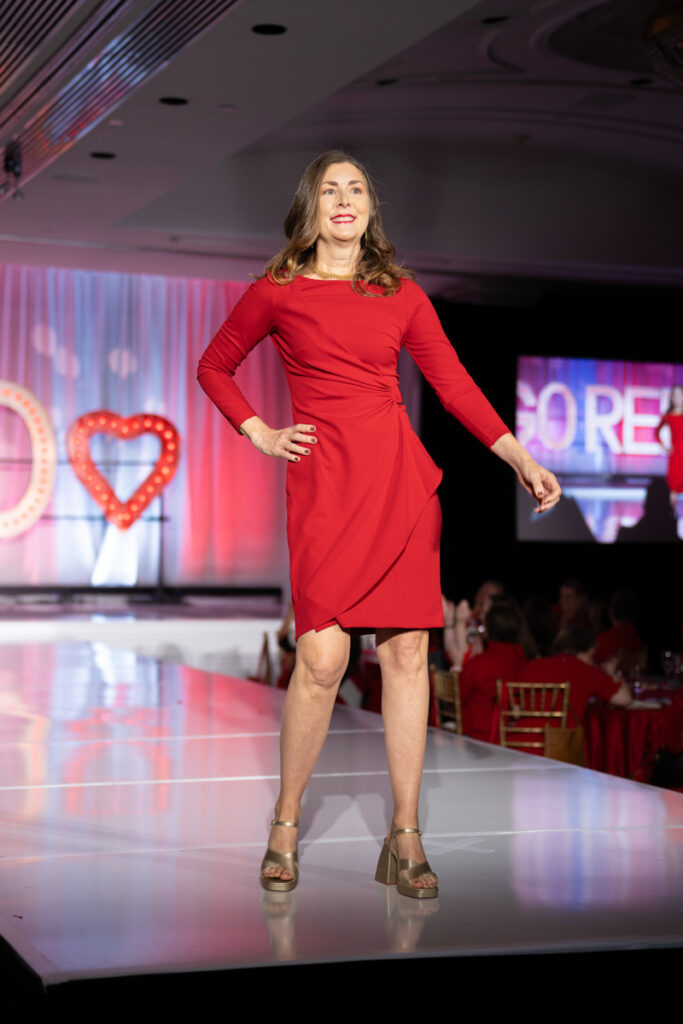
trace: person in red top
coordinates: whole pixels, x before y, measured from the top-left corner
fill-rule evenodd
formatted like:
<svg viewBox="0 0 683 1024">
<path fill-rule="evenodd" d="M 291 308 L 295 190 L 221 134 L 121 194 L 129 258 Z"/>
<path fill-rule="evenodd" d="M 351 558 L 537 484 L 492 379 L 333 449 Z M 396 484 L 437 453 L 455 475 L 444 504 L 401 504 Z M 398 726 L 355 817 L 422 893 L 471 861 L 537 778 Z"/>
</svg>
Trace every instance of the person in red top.
<svg viewBox="0 0 683 1024">
<path fill-rule="evenodd" d="M 589 613 L 588 598 L 585 588 L 578 580 L 566 580 L 560 586 L 557 603 L 553 608 L 556 624 L 556 636 L 570 625 L 577 625 L 588 629 L 589 623 Z"/>
<path fill-rule="evenodd" d="M 260 454 L 287 460 L 287 530 L 296 632 L 296 661 L 285 700 L 281 738 L 281 781 L 260 882 L 269 891 L 291 891 L 298 882 L 297 830 L 303 794 L 324 742 L 336 696 L 349 656 L 351 632 L 374 633 L 382 678 L 382 705 L 394 812 L 375 878 L 414 898 L 436 897 L 438 880 L 426 862 L 419 835 L 418 806 L 429 708 L 428 629 L 443 627 L 439 564 L 441 513 L 436 491 L 442 476 L 411 427 L 399 389 L 396 361 L 406 347 L 448 410 L 513 469 L 542 512 L 559 502 L 560 484 L 516 440 L 463 367 L 425 293 L 395 261 L 395 251 L 383 230 L 378 196 L 364 167 L 350 155 L 332 149 L 317 156 L 304 171 L 285 222 L 286 246 L 268 262 L 264 275 L 250 286 L 204 352 L 198 367 L 198 381 L 234 429 L 248 439 Z M 269 335 L 282 359 L 292 401 L 291 424 L 274 428 L 262 420 L 235 382 L 234 373 L 250 351 Z M 462 482 L 472 499 L 486 505 L 497 498 L 484 479 Z"/>
<path fill-rule="evenodd" d="M 675 508 L 679 493 L 683 492 L 683 386 L 676 385 L 672 388 L 669 408 L 660 421 L 655 431 L 658 441 L 664 446 L 661 437 L 662 428 L 667 425 L 670 431 L 669 462 L 666 475 L 666 479 L 670 492 L 671 505 Z"/>
<path fill-rule="evenodd" d="M 605 671 L 591 663 L 595 645 L 592 635 L 581 626 L 569 626 L 558 637 L 553 648 L 555 653 L 550 657 L 535 659 L 527 664 L 518 682 L 567 682 L 571 683 L 569 699 L 571 708 L 568 714 L 567 726 L 572 727 L 584 724 L 586 707 L 591 697 L 597 697 L 617 706 L 625 706 L 632 702 L 631 692 L 626 683 L 618 683 Z M 538 725 L 538 720 L 520 719 L 518 725 Z M 559 726 L 560 722 L 556 719 L 549 722 L 554 726 Z"/>
<path fill-rule="evenodd" d="M 478 740 L 489 741 L 494 710 L 497 694 L 497 680 L 507 681 L 518 680 L 526 664 L 526 656 L 523 649 L 518 643 L 522 624 L 522 616 L 516 605 L 508 600 L 494 598 L 485 620 L 487 644 L 484 652 L 473 657 L 464 666 L 459 679 L 462 707 L 463 733 Z"/>
<path fill-rule="evenodd" d="M 600 665 L 614 658 L 618 658 L 621 651 L 636 651 L 642 649 L 643 643 L 634 624 L 636 611 L 635 598 L 629 590 L 619 590 L 613 595 L 609 607 L 609 616 L 613 624 L 610 629 L 602 632 L 598 635 L 593 659 L 596 664 Z"/>
</svg>

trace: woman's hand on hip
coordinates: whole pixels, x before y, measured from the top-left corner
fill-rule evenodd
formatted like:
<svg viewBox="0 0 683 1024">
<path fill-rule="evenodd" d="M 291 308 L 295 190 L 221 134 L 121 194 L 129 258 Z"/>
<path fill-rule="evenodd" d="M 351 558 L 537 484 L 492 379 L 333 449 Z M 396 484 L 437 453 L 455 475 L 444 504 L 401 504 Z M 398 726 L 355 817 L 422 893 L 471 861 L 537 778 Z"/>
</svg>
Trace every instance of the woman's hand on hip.
<svg viewBox="0 0 683 1024">
<path fill-rule="evenodd" d="M 311 446 L 317 443 L 317 439 L 314 435 L 316 430 L 316 426 L 309 424 L 298 424 L 280 429 L 272 429 L 258 417 L 254 416 L 249 418 L 240 425 L 240 430 L 262 454 L 270 456 L 284 458 L 289 461 L 296 462 L 300 461 L 301 456 L 307 456 L 311 454 Z"/>
</svg>

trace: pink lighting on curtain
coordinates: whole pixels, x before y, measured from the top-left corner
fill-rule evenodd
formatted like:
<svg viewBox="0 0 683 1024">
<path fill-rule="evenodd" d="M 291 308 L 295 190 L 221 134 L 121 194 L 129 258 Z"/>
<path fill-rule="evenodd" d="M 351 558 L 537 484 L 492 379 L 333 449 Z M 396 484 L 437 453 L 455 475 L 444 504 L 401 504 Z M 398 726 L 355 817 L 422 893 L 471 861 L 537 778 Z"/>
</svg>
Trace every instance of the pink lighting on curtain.
<svg viewBox="0 0 683 1024">
<path fill-rule="evenodd" d="M 80 586 L 109 584 L 157 585 L 163 544 L 163 583 L 169 586 L 231 586 L 286 585 L 288 574 L 284 490 L 285 461 L 263 457 L 224 421 L 196 383 L 197 360 L 249 284 L 50 268 L 0 265 L 0 379 L 27 388 L 44 408 L 55 437 L 57 460 L 52 497 L 34 526 L 14 537 L 0 538 L 0 585 Z M 182 437 L 182 454 L 174 477 L 125 533 L 108 522 L 69 464 L 66 435 L 73 422 L 94 410 L 110 410 L 122 425 L 128 418 L 143 415 L 168 421 Z M 153 469 L 159 456 L 158 438 L 143 434 L 131 441 L 93 433 L 88 451 L 113 491 L 124 503 Z M 238 370 L 237 382 L 264 420 L 278 427 L 291 423 L 291 407 L 284 372 L 271 340 L 264 340 Z M 15 505 L 27 488 L 31 473 L 32 449 L 23 417 L 0 403 L 0 516 Z M 409 412 L 415 415 L 419 402 L 419 379 L 413 363 L 401 358 L 401 388 Z"/>
</svg>

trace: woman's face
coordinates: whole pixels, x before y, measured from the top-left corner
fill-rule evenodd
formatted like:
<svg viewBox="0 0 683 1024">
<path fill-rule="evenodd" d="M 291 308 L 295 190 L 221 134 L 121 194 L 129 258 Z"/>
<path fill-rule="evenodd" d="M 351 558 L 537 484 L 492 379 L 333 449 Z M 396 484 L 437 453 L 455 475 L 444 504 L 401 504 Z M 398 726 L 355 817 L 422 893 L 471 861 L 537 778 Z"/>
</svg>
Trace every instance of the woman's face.
<svg viewBox="0 0 683 1024">
<path fill-rule="evenodd" d="M 354 165 L 346 162 L 332 164 L 325 170 L 319 191 L 318 204 L 318 239 L 332 244 L 342 242 L 359 242 L 367 228 L 370 214 L 370 199 L 364 174 Z"/>
<path fill-rule="evenodd" d="M 671 400 L 673 408 L 677 413 L 683 412 L 683 387 L 679 386 L 672 387 Z"/>
</svg>

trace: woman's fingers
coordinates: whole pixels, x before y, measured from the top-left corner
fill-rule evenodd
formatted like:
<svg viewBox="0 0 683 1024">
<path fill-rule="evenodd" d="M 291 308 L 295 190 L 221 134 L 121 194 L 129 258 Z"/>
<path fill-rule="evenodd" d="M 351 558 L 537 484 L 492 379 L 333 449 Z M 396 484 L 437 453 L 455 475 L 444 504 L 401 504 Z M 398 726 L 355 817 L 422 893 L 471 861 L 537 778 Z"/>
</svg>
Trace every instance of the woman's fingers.
<svg viewBox="0 0 683 1024">
<path fill-rule="evenodd" d="M 298 462 L 301 456 L 307 456 L 311 454 L 311 446 L 317 443 L 317 439 L 314 435 L 316 430 L 315 426 L 307 424 L 297 424 L 277 432 L 277 441 L 275 454 L 285 458 L 289 461 Z"/>
<path fill-rule="evenodd" d="M 557 480 L 554 475 L 539 465 L 537 472 L 533 474 L 532 478 L 530 481 L 534 495 L 540 503 L 536 511 L 538 513 L 549 510 L 559 501 L 561 494 L 561 489 Z"/>
<path fill-rule="evenodd" d="M 528 492 L 540 503 L 534 512 L 539 513 L 549 510 L 559 501 L 561 494 L 561 488 L 555 476 L 538 463 L 534 463 L 529 467 L 524 467 L 523 471 L 518 473 L 520 481 Z"/>
</svg>

